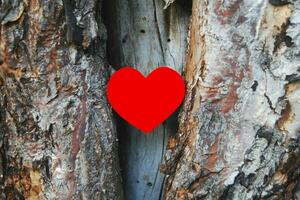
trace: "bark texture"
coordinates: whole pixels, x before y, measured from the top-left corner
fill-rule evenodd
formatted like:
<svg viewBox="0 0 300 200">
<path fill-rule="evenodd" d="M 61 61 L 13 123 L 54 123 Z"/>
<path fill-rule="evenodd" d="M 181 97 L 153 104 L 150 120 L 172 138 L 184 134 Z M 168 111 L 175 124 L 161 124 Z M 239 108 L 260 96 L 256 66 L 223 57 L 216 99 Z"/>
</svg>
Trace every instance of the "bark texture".
<svg viewBox="0 0 300 200">
<path fill-rule="evenodd" d="M 192 15 L 190 29 L 189 44 L 185 77 L 187 84 L 187 92 L 185 102 L 180 117 L 179 132 L 175 140 L 170 140 L 162 169 L 168 176 L 165 186 L 164 194 L 166 199 L 300 199 L 300 177 L 300 151 L 299 147 L 300 133 L 300 81 L 299 77 L 300 69 L 300 2 L 274 1 L 211 0 L 207 1 L 193 0 Z"/>
<path fill-rule="evenodd" d="M 97 0 L 76 1 L 66 0 L 55 0 L 51 1 L 39 0 L 26 1 L 16 0 L 5 0 L 0 2 L 0 20 L 1 24 L 0 43 L 1 62 L 0 69 L 1 84 L 0 93 L 0 118 L 1 154 L 0 181 L 2 186 L 0 194 L 2 199 L 122 199 L 122 194 L 117 153 L 116 131 L 112 121 L 111 111 L 106 101 L 105 92 L 107 78 L 109 74 L 106 57 L 106 30 L 102 22 L 101 13 L 101 1 Z"/>
<path fill-rule="evenodd" d="M 106 0 L 104 9 L 100 8 L 103 0 L 50 0 L 1 0 L 0 5 L 0 183 L 0 199 L 177 199 L 300 199 L 300 0 Z M 115 69 L 131 65 L 146 75 L 159 65 L 168 65 L 183 73 L 187 87 L 185 100 L 177 122 L 176 113 L 149 135 L 144 135 L 117 117 L 117 129 L 105 96 L 107 80 L 110 74 L 107 59 Z M 121 159 L 122 175 L 119 169 L 117 142 L 117 130 L 120 138 L 119 155 Z M 101 19 L 104 15 L 108 34 L 108 57 L 106 51 L 107 33 Z M 121 183 L 121 176 L 123 180 L 124 196 Z"/>
</svg>

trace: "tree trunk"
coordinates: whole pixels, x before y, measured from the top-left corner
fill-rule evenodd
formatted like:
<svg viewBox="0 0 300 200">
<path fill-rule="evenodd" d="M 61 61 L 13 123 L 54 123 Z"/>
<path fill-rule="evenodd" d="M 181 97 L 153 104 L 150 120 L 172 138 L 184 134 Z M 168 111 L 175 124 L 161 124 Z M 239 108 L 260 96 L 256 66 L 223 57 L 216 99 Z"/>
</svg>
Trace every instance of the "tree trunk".
<svg viewBox="0 0 300 200">
<path fill-rule="evenodd" d="M 174 140 L 170 140 L 162 169 L 169 175 L 166 182 L 164 193 L 166 199 L 300 199 L 300 151 L 299 147 L 300 133 L 300 84 L 299 80 L 300 64 L 299 54 L 300 50 L 300 2 L 296 1 L 291 4 L 280 1 L 244 1 L 238 0 L 224 1 L 220 0 L 208 1 L 193 0 L 189 45 L 185 75 L 187 86 L 186 97 L 180 119 L 179 132 Z"/>
<path fill-rule="evenodd" d="M 0 41 L 0 155 L 0 199 L 127 199 L 131 200 L 160 199 L 300 199 L 300 9 L 300 1 L 294 0 L 141 0 L 105 0 L 103 9 L 101 0 L 72 1 L 68 0 L 40 1 L 4 0 L 0 2 L 0 20 L 1 24 Z M 146 75 L 158 66 L 169 65 L 182 74 L 186 82 L 186 96 L 182 107 L 151 134 L 145 135 L 111 112 L 106 99 L 106 86 L 111 70 L 108 63 L 116 70 L 124 66 L 132 66 Z"/>
<path fill-rule="evenodd" d="M 117 152 L 116 131 L 112 121 L 111 111 L 107 103 L 105 92 L 107 78 L 109 74 L 106 57 L 106 31 L 102 23 L 100 1 L 91 0 L 74 2 L 70 0 L 56 1 L 34 0 L 30 1 L 10 0 L 0 2 L 1 26 L 1 63 L 0 70 L 2 85 L 0 89 L 0 100 L 1 166 L 1 199 L 122 199 L 120 176 Z"/>
</svg>

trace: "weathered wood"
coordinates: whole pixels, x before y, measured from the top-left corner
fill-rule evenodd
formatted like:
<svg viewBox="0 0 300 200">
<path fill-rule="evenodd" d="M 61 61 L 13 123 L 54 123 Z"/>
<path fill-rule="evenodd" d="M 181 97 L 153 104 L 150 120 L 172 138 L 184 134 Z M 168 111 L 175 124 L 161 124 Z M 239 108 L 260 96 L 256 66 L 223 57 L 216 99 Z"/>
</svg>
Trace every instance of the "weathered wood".
<svg viewBox="0 0 300 200">
<path fill-rule="evenodd" d="M 110 71 L 107 66 L 106 53 L 106 31 L 102 22 L 103 11 L 105 16 L 108 35 L 109 62 L 116 69 L 125 65 L 131 65 L 146 75 L 159 65 L 169 65 L 183 73 L 187 84 L 186 98 L 179 119 L 179 130 L 175 138 L 171 136 L 177 132 L 177 113 L 147 137 L 117 117 L 120 143 L 119 153 L 121 161 L 125 198 L 132 199 L 300 199 L 300 33 L 300 1 L 290 0 L 193 0 L 193 6 L 183 0 L 142 0 L 107 0 L 105 8 L 101 10 L 102 1 L 89 0 L 85 1 L 58 0 L 52 1 L 31 1 L 9 0 L 0 2 L 0 137 L 0 199 L 123 199 L 117 152 L 117 137 L 112 115 L 105 96 L 105 89 Z M 192 10 L 187 48 L 187 33 L 191 6 Z M 187 59 L 184 54 L 188 48 Z M 168 139 L 167 152 L 165 147 Z"/>
<path fill-rule="evenodd" d="M 146 75 L 160 65 L 168 65 L 174 68 L 180 73 L 185 63 L 186 45 L 188 25 L 190 13 L 190 5 L 183 1 L 179 1 L 169 6 L 165 11 L 163 0 L 145 0 L 141 1 L 131 0 L 115 0 L 113 1 L 107 1 L 106 13 L 106 25 L 108 29 L 108 43 L 110 54 L 110 62 L 116 69 L 123 66 L 131 66 L 137 69 Z M 119 119 L 120 150 L 121 164 L 123 170 L 124 188 L 126 199 L 159 199 L 161 195 L 162 187 L 164 176 L 159 170 L 168 137 L 175 134 L 177 130 L 177 113 L 169 120 L 168 120 L 149 135 L 145 135 Z"/>
<path fill-rule="evenodd" d="M 162 169 L 169 175 L 166 182 L 164 193 L 166 199 L 300 199 L 300 177 L 300 151 L 299 147 L 300 133 L 300 86 L 299 78 L 300 68 L 300 2 L 296 1 L 275 6 L 274 1 L 220 0 L 202 1 L 194 0 L 193 4 L 187 64 L 185 71 L 185 78 L 187 82 L 187 93 L 180 119 L 179 132 L 175 140 L 170 140 Z"/>
<path fill-rule="evenodd" d="M 84 1 L 59 0 L 51 1 L 38 0 L 27 1 L 12 0 L 0 2 L 0 19 L 1 23 L 0 44 L 1 63 L 0 68 L 1 81 L 0 96 L 1 174 L 1 199 L 122 199 L 122 191 L 117 152 L 116 131 L 112 121 L 111 111 L 107 103 L 105 95 L 106 82 L 109 75 L 106 58 L 106 31 L 101 21 L 101 1 L 88 0 Z"/>
</svg>

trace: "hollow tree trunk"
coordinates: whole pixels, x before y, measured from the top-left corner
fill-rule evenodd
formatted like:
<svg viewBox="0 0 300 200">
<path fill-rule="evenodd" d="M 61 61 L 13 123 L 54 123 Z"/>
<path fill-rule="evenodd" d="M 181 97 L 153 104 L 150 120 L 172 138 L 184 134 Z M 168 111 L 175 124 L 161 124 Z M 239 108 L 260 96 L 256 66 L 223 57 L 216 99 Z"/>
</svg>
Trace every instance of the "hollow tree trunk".
<svg viewBox="0 0 300 200">
<path fill-rule="evenodd" d="M 168 175 L 165 186 L 164 194 L 166 199 L 300 199 L 300 151 L 299 147 L 300 135 L 300 33 L 300 1 L 295 1 L 290 4 L 285 1 L 272 1 L 212 0 L 207 1 L 193 0 L 189 45 L 186 67 L 184 71 L 187 84 L 187 93 L 179 121 L 179 131 L 175 139 L 169 141 L 168 148 L 162 168 Z"/>
<path fill-rule="evenodd" d="M 188 25 L 190 14 L 189 3 L 184 1 L 179 1 L 175 4 L 170 6 L 168 10 L 164 10 L 164 2 L 160 0 L 115 0 L 106 2 L 106 24 L 108 31 L 108 42 L 110 62 L 115 69 L 125 66 L 131 66 L 137 69 L 145 75 L 149 74 L 153 70 L 159 66 L 166 65 L 174 68 L 180 73 L 185 63 L 185 55 L 187 44 Z M 120 137 L 120 150 L 121 166 L 123 174 L 124 186 L 124 190 L 126 199 L 160 199 L 165 175 L 161 173 L 159 167 L 163 158 L 168 137 L 177 133 L 177 113 L 167 120 L 150 134 L 146 135 L 126 123 L 120 119 L 118 121 L 118 133 Z"/>
<path fill-rule="evenodd" d="M 101 18 L 101 1 L 91 0 L 82 1 L 60 0 L 55 1 L 37 0 L 28 1 L 14 0 L 0 1 L 0 14 L 1 28 L 0 39 L 1 61 L 0 71 L 1 79 L 0 97 L 1 175 L 1 199 L 122 199 L 122 194 L 117 153 L 116 131 L 112 121 L 111 111 L 107 103 L 105 95 L 106 82 L 109 75 L 106 58 L 106 31 Z"/>
<path fill-rule="evenodd" d="M 44 1 L 1 0 L 0 5 L 0 20 L 1 24 L 0 41 L 0 186 L 0 199 L 123 199 L 121 175 L 126 199 L 300 199 L 300 33 L 300 1 L 266 0 L 150 0 L 105 0 L 105 7 L 101 10 L 102 1 L 91 0 L 81 1 L 62 0 Z M 101 21 L 104 14 L 108 33 L 109 62 L 115 69 L 127 65 L 133 66 L 146 75 L 159 65 L 169 65 L 183 74 L 187 87 L 186 96 L 179 117 L 175 114 L 148 136 L 144 135 L 118 118 L 114 120 L 106 100 L 105 89 L 110 71 L 107 66 L 106 43 L 106 29 Z M 117 130 L 119 137 L 122 175 L 119 171 L 117 141 Z M 112 121 L 117 121 L 117 129 Z"/>
</svg>

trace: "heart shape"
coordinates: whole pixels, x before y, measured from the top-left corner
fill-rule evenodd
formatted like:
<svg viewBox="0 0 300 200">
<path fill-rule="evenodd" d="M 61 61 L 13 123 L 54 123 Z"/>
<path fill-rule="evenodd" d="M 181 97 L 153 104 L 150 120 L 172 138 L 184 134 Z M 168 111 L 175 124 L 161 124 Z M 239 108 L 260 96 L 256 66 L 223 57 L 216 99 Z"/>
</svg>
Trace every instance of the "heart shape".
<svg viewBox="0 0 300 200">
<path fill-rule="evenodd" d="M 171 68 L 162 66 L 154 70 L 146 77 L 145 77 L 138 71 L 130 67 L 124 67 L 113 74 L 109 81 L 107 88 L 107 92 L 108 100 L 114 110 L 124 119 L 129 123 L 138 129 L 143 131 L 145 133 L 149 133 L 161 123 L 165 120 L 179 107 L 183 100 L 185 92 L 185 85 L 181 76 Z"/>
</svg>

